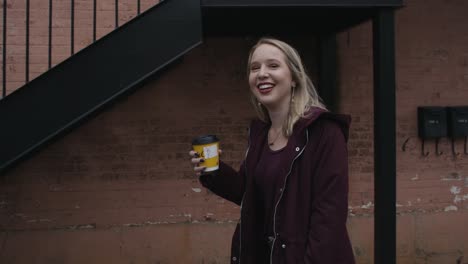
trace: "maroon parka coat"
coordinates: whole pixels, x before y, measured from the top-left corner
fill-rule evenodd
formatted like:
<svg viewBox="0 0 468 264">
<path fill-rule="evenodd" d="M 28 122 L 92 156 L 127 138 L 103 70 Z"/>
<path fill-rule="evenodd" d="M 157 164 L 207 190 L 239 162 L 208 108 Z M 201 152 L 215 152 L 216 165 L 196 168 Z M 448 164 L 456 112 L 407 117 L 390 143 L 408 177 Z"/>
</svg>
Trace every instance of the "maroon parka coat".
<svg viewBox="0 0 468 264">
<path fill-rule="evenodd" d="M 203 185 L 218 195 L 241 206 L 241 218 L 236 228 L 232 242 L 231 263 L 252 264 L 259 264 L 264 262 L 266 244 L 271 264 L 354 264 L 354 258 L 346 227 L 346 222 L 348 211 L 348 178 L 347 147 L 348 129 L 350 120 L 349 116 L 333 114 L 314 107 L 308 116 L 299 120 L 296 124 L 285 148 L 288 158 L 282 161 L 288 170 L 275 194 L 273 223 L 275 237 L 263 237 L 264 218 L 258 212 L 254 187 L 254 168 L 267 138 L 269 125 L 260 121 L 252 122 L 249 133 L 249 146 L 246 156 L 238 172 L 221 162 L 219 172 L 215 174 L 201 175 L 200 180 Z"/>
</svg>

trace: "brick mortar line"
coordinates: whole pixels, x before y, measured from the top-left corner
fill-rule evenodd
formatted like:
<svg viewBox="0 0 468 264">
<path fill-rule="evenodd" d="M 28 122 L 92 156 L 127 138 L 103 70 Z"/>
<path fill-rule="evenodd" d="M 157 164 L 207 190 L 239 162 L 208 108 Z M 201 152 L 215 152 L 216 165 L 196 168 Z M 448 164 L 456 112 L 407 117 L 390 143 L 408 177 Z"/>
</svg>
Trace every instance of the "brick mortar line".
<svg viewBox="0 0 468 264">
<path fill-rule="evenodd" d="M 468 208 L 460 208 L 456 210 L 452 210 L 446 211 L 446 208 L 438 208 L 436 209 L 427 209 L 429 210 L 421 209 L 412 209 L 401 211 L 396 212 L 396 216 L 413 215 L 429 214 L 442 213 L 447 213 L 445 214 L 453 213 L 468 212 Z M 368 217 L 372 217 L 373 215 L 374 210 L 372 210 L 368 213 L 359 212 L 361 213 L 355 213 L 349 212 L 349 217 L 363 217 L 361 216 Z"/>
<path fill-rule="evenodd" d="M 6 229 L 0 228 L 0 232 L 10 233 L 12 232 L 49 231 L 71 231 L 94 230 L 105 230 L 118 229 L 122 230 L 126 229 L 152 226 L 173 225 L 184 225 L 188 224 L 201 225 L 215 224 L 214 225 L 232 224 L 236 224 L 238 220 L 229 220 L 227 221 L 190 221 L 175 222 L 163 221 L 154 221 L 156 222 L 149 221 L 141 223 L 132 223 L 117 225 L 112 225 L 98 226 L 93 223 L 89 224 L 71 225 L 59 227 L 45 228 L 33 228 L 11 229 Z M 5 243 L 6 239 L 3 241 L 2 250 Z"/>
<path fill-rule="evenodd" d="M 91 230 L 98 230 L 121 229 L 135 228 L 153 226 L 189 224 L 200 225 L 204 225 L 213 224 L 217 225 L 228 224 L 233 224 L 237 223 L 237 220 L 215 221 L 202 221 L 194 220 L 192 221 L 188 220 L 186 221 L 173 222 L 171 221 L 150 221 L 135 223 L 131 223 L 116 225 L 106 225 L 98 226 L 94 223 L 71 225 L 59 227 L 39 228 L 6 229 L 0 228 L 0 232 L 17 232 L 40 231 L 68 231 Z M 460 212 L 461 211 L 444 211 L 444 209 L 424 210 L 418 209 L 420 210 L 413 210 L 401 212 L 397 212 L 396 216 L 414 215 L 442 213 L 447 213 L 447 214 Z M 362 217 L 371 218 L 374 216 L 372 213 L 360 213 L 356 214 L 348 214 L 349 218 L 358 218 Z M 5 242 L 3 240 L 3 245 Z"/>
</svg>

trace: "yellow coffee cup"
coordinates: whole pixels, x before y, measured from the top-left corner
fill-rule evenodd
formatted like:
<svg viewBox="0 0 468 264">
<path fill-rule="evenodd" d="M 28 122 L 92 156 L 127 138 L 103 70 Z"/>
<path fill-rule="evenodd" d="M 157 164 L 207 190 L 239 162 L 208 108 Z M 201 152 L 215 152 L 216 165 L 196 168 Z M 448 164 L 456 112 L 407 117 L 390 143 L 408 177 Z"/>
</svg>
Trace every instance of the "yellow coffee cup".
<svg viewBox="0 0 468 264">
<path fill-rule="evenodd" d="M 195 138 L 192 142 L 193 150 L 198 153 L 199 157 L 205 161 L 200 163 L 200 166 L 206 167 L 205 172 L 210 172 L 215 171 L 219 169 L 219 151 L 218 153 L 219 145 L 219 139 L 214 135 L 206 135 Z"/>
</svg>

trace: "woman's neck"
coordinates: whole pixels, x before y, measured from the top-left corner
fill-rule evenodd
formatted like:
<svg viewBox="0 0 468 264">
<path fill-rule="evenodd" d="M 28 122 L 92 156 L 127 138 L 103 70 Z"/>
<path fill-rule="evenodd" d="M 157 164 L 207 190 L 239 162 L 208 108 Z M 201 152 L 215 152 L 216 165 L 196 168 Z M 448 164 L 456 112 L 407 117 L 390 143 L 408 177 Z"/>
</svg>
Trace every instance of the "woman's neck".
<svg viewBox="0 0 468 264">
<path fill-rule="evenodd" d="M 284 124 L 288 117 L 290 104 L 290 99 L 289 97 L 285 97 L 280 100 L 274 104 L 269 105 L 265 105 L 265 106 L 268 111 L 271 123 L 271 129 L 272 129 L 276 132 L 278 132 L 282 130 Z"/>
<path fill-rule="evenodd" d="M 288 141 L 287 137 L 284 132 L 284 124 L 288 116 L 288 111 L 269 111 L 270 120 L 271 122 L 271 126 L 268 133 L 268 144 L 270 149 L 273 150 L 278 150 L 286 146 L 286 145 Z"/>
<path fill-rule="evenodd" d="M 283 124 L 284 124 L 288 116 L 288 111 L 286 111 L 282 109 L 274 111 L 269 110 L 269 115 L 271 123 L 271 128 L 275 131 L 279 132 L 283 128 Z"/>
</svg>

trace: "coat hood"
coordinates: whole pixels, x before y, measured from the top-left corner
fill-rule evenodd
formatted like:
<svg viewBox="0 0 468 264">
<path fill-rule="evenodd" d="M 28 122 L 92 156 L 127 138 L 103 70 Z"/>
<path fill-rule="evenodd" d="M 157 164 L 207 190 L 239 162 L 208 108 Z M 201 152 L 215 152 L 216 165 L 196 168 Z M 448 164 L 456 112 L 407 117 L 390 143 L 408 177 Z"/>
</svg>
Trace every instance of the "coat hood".
<svg viewBox="0 0 468 264">
<path fill-rule="evenodd" d="M 320 119 L 327 119 L 336 122 L 340 127 L 342 131 L 346 141 L 348 141 L 349 133 L 349 128 L 351 121 L 351 117 L 348 115 L 332 113 L 327 110 L 316 107 L 312 107 L 305 115 L 306 116 L 298 120 L 294 126 L 293 132 L 293 136 L 300 134 L 308 127 L 316 121 Z M 260 132 L 265 129 L 269 129 L 269 124 L 257 119 L 251 122 L 251 131 L 255 131 Z M 252 135 L 254 139 L 256 135 Z"/>
</svg>

